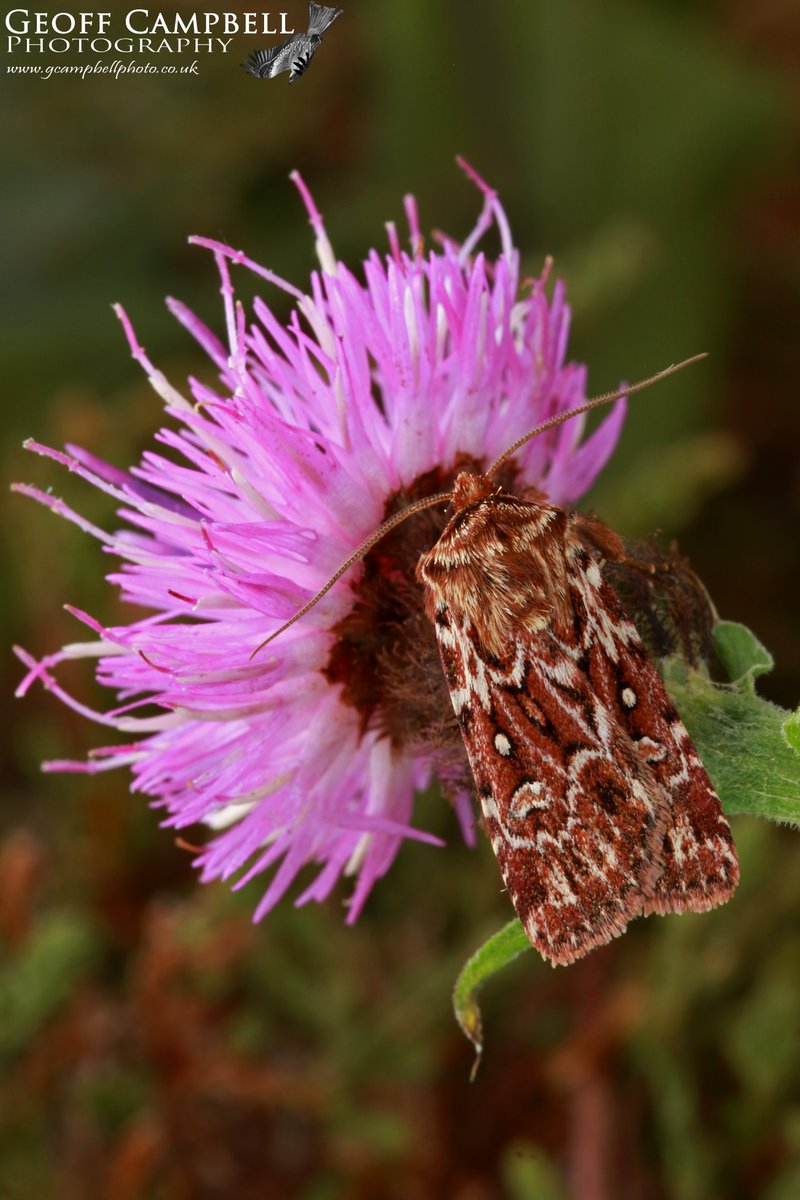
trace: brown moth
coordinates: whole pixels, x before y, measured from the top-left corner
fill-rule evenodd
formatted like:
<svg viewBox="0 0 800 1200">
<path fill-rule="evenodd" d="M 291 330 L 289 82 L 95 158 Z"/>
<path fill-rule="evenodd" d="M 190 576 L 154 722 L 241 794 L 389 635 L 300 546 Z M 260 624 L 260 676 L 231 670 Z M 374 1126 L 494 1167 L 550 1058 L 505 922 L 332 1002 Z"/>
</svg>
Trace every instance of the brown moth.
<svg viewBox="0 0 800 1200">
<path fill-rule="evenodd" d="M 599 568 L 602 560 L 624 560 L 623 541 L 598 520 L 500 492 L 486 475 L 458 475 L 452 496 L 455 513 L 434 547 L 421 557 L 416 574 L 426 589 L 426 610 L 434 623 L 444 671 L 470 762 L 489 837 L 516 910 L 533 945 L 554 964 L 568 964 L 625 931 L 628 921 L 642 914 L 706 910 L 729 899 L 738 881 L 738 863 L 728 823 L 712 784 L 640 638 Z"/>
<path fill-rule="evenodd" d="M 585 410 L 634 392 L 696 360 L 691 358 L 619 393 L 601 396 L 540 426 L 514 444 L 482 474 L 461 471 L 451 492 L 421 499 L 386 521 L 294 618 L 261 644 L 265 645 L 316 604 L 348 568 L 402 521 L 429 506 L 450 501 L 455 512 L 434 546 L 420 557 L 416 572 L 437 637 L 442 664 L 471 767 L 487 831 L 515 909 L 533 945 L 554 965 L 568 964 L 622 933 L 631 919 L 653 913 L 704 911 L 729 899 L 738 883 L 738 863 L 729 825 L 712 784 L 640 638 L 600 568 L 606 562 L 629 562 L 621 538 L 595 518 L 565 511 L 543 501 L 502 492 L 491 477 L 529 438 Z"/>
</svg>

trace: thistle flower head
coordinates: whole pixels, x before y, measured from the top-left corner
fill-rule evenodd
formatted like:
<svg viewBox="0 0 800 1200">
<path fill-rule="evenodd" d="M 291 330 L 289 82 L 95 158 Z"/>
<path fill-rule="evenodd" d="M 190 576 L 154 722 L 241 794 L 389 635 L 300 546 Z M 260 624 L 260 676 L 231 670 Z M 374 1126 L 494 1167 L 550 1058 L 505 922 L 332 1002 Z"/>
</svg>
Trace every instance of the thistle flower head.
<svg viewBox="0 0 800 1200">
<path fill-rule="evenodd" d="M 26 486 L 18 487 L 97 537 L 120 564 L 107 578 L 145 617 L 108 628 L 77 609 L 71 610 L 95 635 L 37 662 L 19 650 L 28 670 L 20 694 L 37 678 L 73 708 L 124 735 L 124 743 L 96 750 L 85 763 L 55 762 L 48 768 L 96 772 L 119 766 L 131 768 L 133 790 L 152 797 L 170 827 L 207 826 L 208 837 L 196 860 L 204 880 L 239 875 L 237 885 L 272 869 L 255 915 L 261 916 L 284 894 L 307 863 L 319 868 L 296 902 L 325 899 L 342 874 L 355 876 L 348 917 L 355 919 L 376 879 L 386 872 L 405 837 L 438 840 L 411 825 L 415 793 L 440 774 L 469 839 L 471 808 L 454 720 L 414 575 L 415 562 L 443 528 L 444 514 L 432 509 L 405 523 L 378 545 L 305 616 L 253 659 L 253 649 L 296 612 L 384 519 L 412 500 L 449 489 L 459 469 L 482 469 L 527 429 L 585 400 L 585 368 L 564 362 L 570 313 L 559 280 L 547 295 L 547 274 L 520 287 L 519 258 L 497 195 L 467 167 L 484 200 L 475 228 L 461 246 L 446 238 L 426 252 L 413 199 L 405 199 L 411 249 L 403 250 L 393 225 L 388 226 L 388 253 L 371 252 L 357 273 L 336 259 L 322 220 L 301 178 L 294 178 L 309 214 L 320 264 L 304 292 L 227 246 L 200 237 L 192 240 L 213 253 L 221 279 L 225 318 L 224 341 L 176 300 L 168 306 L 216 365 L 217 387 L 190 380 L 184 396 L 151 364 L 122 309 L 117 309 L 133 353 L 166 405 L 168 421 L 138 465 L 124 472 L 73 446 L 63 452 L 28 443 L 119 500 L 125 528 L 110 534 L 91 525 L 60 500 Z M 525 444 L 498 480 L 519 490 L 534 488 L 556 504 L 575 501 L 591 483 L 614 448 L 625 410 L 621 401 L 586 440 L 578 417 Z M 53 671 L 65 658 L 96 658 L 98 680 L 118 696 L 117 706 L 104 713 L 89 711 L 60 687 Z M 248 315 L 233 294 L 232 265 L 291 297 L 292 313 L 284 323 L 261 298 Z M 501 251 L 493 261 L 479 247 L 491 225 L 499 232 Z"/>
</svg>

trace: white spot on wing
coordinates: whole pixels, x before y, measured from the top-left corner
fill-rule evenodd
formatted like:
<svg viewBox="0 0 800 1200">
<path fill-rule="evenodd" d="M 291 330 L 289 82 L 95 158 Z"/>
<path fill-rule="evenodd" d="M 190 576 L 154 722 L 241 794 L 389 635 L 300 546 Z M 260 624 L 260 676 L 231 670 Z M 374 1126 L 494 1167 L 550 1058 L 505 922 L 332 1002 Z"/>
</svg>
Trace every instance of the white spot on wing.
<svg viewBox="0 0 800 1200">
<path fill-rule="evenodd" d="M 598 565 L 593 559 L 587 567 L 585 572 L 588 582 L 595 588 L 599 587 L 602 581 L 602 576 Z"/>
<path fill-rule="evenodd" d="M 501 756 L 505 757 L 509 756 L 511 749 L 511 744 L 506 735 L 500 732 L 496 734 L 494 741 L 495 747 Z"/>
</svg>

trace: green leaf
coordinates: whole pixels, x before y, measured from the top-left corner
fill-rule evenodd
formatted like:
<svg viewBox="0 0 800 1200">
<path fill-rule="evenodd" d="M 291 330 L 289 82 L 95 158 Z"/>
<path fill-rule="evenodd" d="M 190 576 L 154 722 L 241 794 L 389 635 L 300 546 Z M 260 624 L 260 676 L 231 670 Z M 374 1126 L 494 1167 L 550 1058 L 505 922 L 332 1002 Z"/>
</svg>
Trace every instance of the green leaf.
<svg viewBox="0 0 800 1200">
<path fill-rule="evenodd" d="M 481 1017 L 476 995 L 478 989 L 485 980 L 500 970 L 525 950 L 531 949 L 531 945 L 519 920 L 514 919 L 489 938 L 467 962 L 458 976 L 453 995 L 453 1001 L 456 1017 L 462 1030 L 475 1046 L 476 1055 L 470 1077 L 471 1081 L 475 1078 L 483 1047 Z"/>
<path fill-rule="evenodd" d="M 715 625 L 713 633 L 716 652 L 731 682 L 739 684 L 747 680 L 752 683 L 756 676 L 770 672 L 774 665 L 774 658 L 754 634 L 745 626 L 736 622 L 720 621 Z"/>
<path fill-rule="evenodd" d="M 756 695 L 755 678 L 771 670 L 774 661 L 769 653 L 750 630 L 733 622 L 720 622 L 714 629 L 715 649 L 732 682 L 728 685 L 715 685 L 703 670 L 692 670 L 681 659 L 668 659 L 662 664 L 665 682 L 729 815 L 745 813 L 773 820 L 800 823 L 800 713 L 790 713 Z"/>
<path fill-rule="evenodd" d="M 791 748 L 800 753 L 800 707 L 796 712 L 787 717 L 783 724 L 783 734 L 787 743 Z"/>
</svg>

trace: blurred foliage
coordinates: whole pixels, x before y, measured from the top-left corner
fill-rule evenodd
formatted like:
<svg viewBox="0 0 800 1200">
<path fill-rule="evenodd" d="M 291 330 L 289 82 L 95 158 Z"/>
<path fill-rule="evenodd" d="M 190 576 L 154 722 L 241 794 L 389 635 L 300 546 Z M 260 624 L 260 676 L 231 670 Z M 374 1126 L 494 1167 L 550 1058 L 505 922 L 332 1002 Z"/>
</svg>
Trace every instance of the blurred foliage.
<svg viewBox="0 0 800 1200">
<path fill-rule="evenodd" d="M 212 263 L 185 242 L 191 232 L 226 238 L 301 285 L 314 261 L 311 234 L 287 173 L 297 166 L 313 190 L 338 253 L 352 262 L 383 241 L 384 219 L 402 220 L 402 195 L 416 193 L 423 228 L 465 234 L 479 202 L 452 162 L 461 152 L 500 190 L 530 274 L 552 253 L 574 306 L 572 357 L 588 363 L 595 393 L 704 349 L 706 363 L 633 403 L 621 446 L 590 502 L 631 536 L 658 524 L 690 554 L 723 616 L 746 622 L 776 654 L 763 694 L 792 707 L 800 691 L 796 346 L 800 307 L 800 19 L 792 6 L 621 0 L 513 0 L 491 8 L 474 0 L 349 5 L 300 82 L 255 82 L 236 65 L 255 42 L 239 38 L 230 55 L 203 57 L 198 77 L 40 80 L 0 74 L 2 277 L 3 474 L 53 486 L 99 525 L 115 520 L 108 500 L 21 454 L 21 437 L 78 442 L 122 465 L 136 459 L 160 420 L 158 403 L 130 361 L 109 303 L 123 301 L 151 355 L 174 381 L 209 368 L 160 302 L 174 292 L 218 329 L 222 319 Z M 555 1198 L 792 1200 L 800 1191 L 797 874 L 788 832 L 736 818 L 743 881 L 734 901 L 718 913 L 635 923 L 624 939 L 568 970 L 554 972 L 527 954 L 484 997 L 488 1048 L 476 1083 L 469 1087 L 470 1050 L 452 1021 L 447 998 L 460 963 L 509 914 L 489 848 L 460 848 L 453 821 L 430 796 L 418 818 L 454 843 L 444 852 L 409 844 L 356 929 L 345 928 L 336 904 L 297 912 L 286 906 L 254 930 L 249 921 L 257 885 L 232 898 L 219 886 L 198 891 L 185 858 L 121 777 L 41 779 L 41 758 L 84 754 L 97 732 L 38 692 L 14 706 L 15 663 L 6 657 L 2 696 L 5 840 L 0 861 L 0 1058 L 0 1193 L 14 1200 L 33 1196 L 338 1200 Z M 6 576 L 2 616 L 11 639 L 41 654 L 76 635 L 60 604 L 68 599 L 112 622 L 125 612 L 102 584 L 103 558 L 87 538 L 16 497 L 3 499 Z M 83 669 L 63 676 L 85 703 L 106 703 Z M 301 26 L 306 4 L 291 0 L 290 19 Z"/>
</svg>

